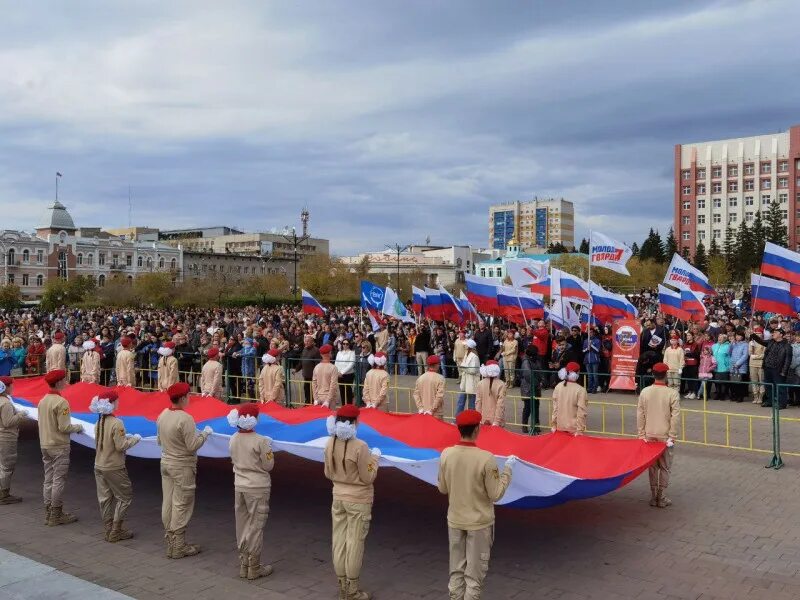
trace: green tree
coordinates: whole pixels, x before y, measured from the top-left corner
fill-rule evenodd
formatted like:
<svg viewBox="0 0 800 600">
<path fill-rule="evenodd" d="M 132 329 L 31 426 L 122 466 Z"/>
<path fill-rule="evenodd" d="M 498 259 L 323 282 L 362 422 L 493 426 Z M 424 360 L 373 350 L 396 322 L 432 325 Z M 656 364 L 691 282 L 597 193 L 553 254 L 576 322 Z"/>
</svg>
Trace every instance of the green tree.
<svg viewBox="0 0 800 600">
<path fill-rule="evenodd" d="M 77 276 L 66 280 L 59 278 L 51 278 L 46 282 L 41 302 L 42 306 L 45 310 L 52 310 L 60 306 L 73 306 L 84 302 L 89 299 L 95 290 L 95 283 L 93 278 L 89 276 Z"/>
<path fill-rule="evenodd" d="M 749 264 L 750 268 L 757 268 L 760 264 L 762 259 L 764 246 L 766 241 L 766 231 L 763 220 L 761 211 L 757 211 L 755 214 L 753 225 L 751 229 L 752 249 L 753 251 L 750 257 Z"/>
<path fill-rule="evenodd" d="M 710 258 L 717 257 L 721 256 L 721 252 L 719 246 L 716 241 L 716 239 L 712 237 L 711 243 L 709 247 L 708 256 Z"/>
<path fill-rule="evenodd" d="M 786 247 L 788 243 L 787 226 L 783 223 L 782 211 L 779 206 L 779 202 L 772 202 L 769 207 L 766 217 L 765 230 L 766 240 L 775 244 Z"/>
<path fill-rule="evenodd" d="M 690 252 L 688 247 L 684 246 L 682 251 L 681 254 L 682 258 L 683 258 L 688 261 L 690 260 Z"/>
<path fill-rule="evenodd" d="M 17 308 L 21 305 L 22 296 L 20 288 L 13 284 L 8 284 L 0 287 L 0 308 L 10 310 Z"/>
<path fill-rule="evenodd" d="M 556 243 L 551 243 L 548 248 L 548 254 L 559 254 L 568 253 L 569 249 L 565 245 L 560 242 Z"/>
<path fill-rule="evenodd" d="M 578 251 L 583 254 L 589 254 L 590 251 L 589 240 L 585 238 L 583 238 L 580 244 L 579 250 Z"/>
<path fill-rule="evenodd" d="M 694 266 L 703 272 L 706 272 L 708 264 L 708 260 L 706 255 L 706 251 L 702 241 L 699 241 L 696 247 L 695 252 L 693 264 Z"/>
<path fill-rule="evenodd" d="M 678 248 L 677 241 L 675 237 L 673 228 L 670 227 L 667 238 L 664 244 L 664 260 L 672 260 L 673 255 L 678 253 Z"/>
<path fill-rule="evenodd" d="M 730 282 L 730 272 L 727 267 L 726 260 L 722 255 L 708 258 L 708 269 L 707 273 L 709 278 L 709 283 L 715 288 L 719 288 L 723 287 Z"/>
<path fill-rule="evenodd" d="M 154 272 L 139 275 L 134 281 L 133 287 L 135 295 L 139 303 L 146 305 L 153 305 L 157 307 L 163 307 L 168 306 L 177 295 L 170 273 Z"/>
<path fill-rule="evenodd" d="M 743 219 L 737 230 L 735 244 L 735 254 L 732 271 L 734 276 L 734 280 L 740 282 L 747 282 L 751 267 L 752 255 L 754 252 L 752 233 Z"/>
<path fill-rule="evenodd" d="M 725 259 L 729 271 L 733 272 L 737 259 L 736 234 L 729 222 L 725 232 L 725 237 L 723 245 L 722 254 Z"/>
<path fill-rule="evenodd" d="M 632 257 L 638 257 L 640 254 L 640 248 L 637 242 L 633 242 L 632 246 L 631 244 Z"/>
</svg>

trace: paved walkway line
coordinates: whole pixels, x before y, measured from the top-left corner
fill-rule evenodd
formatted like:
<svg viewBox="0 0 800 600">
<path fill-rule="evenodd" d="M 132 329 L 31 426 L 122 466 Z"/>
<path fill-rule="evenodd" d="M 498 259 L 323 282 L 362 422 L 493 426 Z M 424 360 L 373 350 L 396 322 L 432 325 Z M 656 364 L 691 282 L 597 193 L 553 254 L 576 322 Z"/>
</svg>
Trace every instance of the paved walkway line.
<svg viewBox="0 0 800 600">
<path fill-rule="evenodd" d="M 0 597 L 16 600 L 56 600 L 124 600 L 130 597 L 59 571 L 52 567 L 0 548 Z"/>
</svg>

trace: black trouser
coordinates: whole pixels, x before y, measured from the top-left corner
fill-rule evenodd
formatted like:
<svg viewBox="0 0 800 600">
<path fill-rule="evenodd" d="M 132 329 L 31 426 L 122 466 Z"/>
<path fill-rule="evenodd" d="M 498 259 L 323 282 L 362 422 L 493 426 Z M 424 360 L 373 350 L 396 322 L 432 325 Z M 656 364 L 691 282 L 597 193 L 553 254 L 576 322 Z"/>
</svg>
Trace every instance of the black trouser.
<svg viewBox="0 0 800 600">
<path fill-rule="evenodd" d="M 715 387 L 714 399 L 719 400 L 724 400 L 728 399 L 730 391 L 730 385 L 728 382 L 730 376 L 730 372 L 724 372 L 714 371 L 714 389 Z"/>
<path fill-rule="evenodd" d="M 312 382 L 308 380 L 303 380 L 303 386 L 304 400 L 305 404 L 311 404 L 312 400 Z"/>
<path fill-rule="evenodd" d="M 800 405 L 800 376 L 799 376 L 791 372 L 786 382 L 792 385 L 788 389 L 788 404 L 793 405 Z"/>
<path fill-rule="evenodd" d="M 785 383 L 786 379 L 777 369 L 764 367 L 764 382 L 766 385 L 764 402 L 763 404 L 769 406 L 773 404 L 776 394 L 780 408 L 785 408 L 787 404 L 786 393 L 786 388 L 781 385 Z"/>
<path fill-rule="evenodd" d="M 749 386 L 749 374 L 738 374 L 739 380 L 731 383 L 730 390 L 732 400 L 738 402 L 742 402 L 747 395 Z"/>
<path fill-rule="evenodd" d="M 355 377 L 355 373 L 349 373 L 341 376 L 340 381 L 343 387 L 343 395 L 342 393 L 343 400 L 343 404 L 353 404 L 354 400 L 354 393 L 353 384 Z"/>
<path fill-rule="evenodd" d="M 698 377 L 698 365 L 685 365 L 682 372 L 681 381 L 681 388 L 680 393 L 683 394 L 696 393 L 698 385 L 697 379 Z"/>
<path fill-rule="evenodd" d="M 537 427 L 540 423 L 540 400 L 536 399 L 533 400 L 533 424 L 530 423 L 531 415 L 531 399 L 522 399 L 523 405 L 522 417 L 523 427 L 530 427 L 533 434 L 539 432 Z"/>
</svg>

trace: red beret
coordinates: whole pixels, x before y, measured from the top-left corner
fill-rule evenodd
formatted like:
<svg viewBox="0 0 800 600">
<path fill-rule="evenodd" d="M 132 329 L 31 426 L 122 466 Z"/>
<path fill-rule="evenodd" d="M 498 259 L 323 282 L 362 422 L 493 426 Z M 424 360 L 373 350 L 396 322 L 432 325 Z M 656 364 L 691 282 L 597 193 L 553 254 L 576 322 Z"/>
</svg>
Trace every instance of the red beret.
<svg viewBox="0 0 800 600">
<path fill-rule="evenodd" d="M 175 343 L 171 341 L 167 341 L 169 342 L 166 342 L 162 345 L 166 348 L 173 349 L 174 351 L 175 347 Z"/>
<path fill-rule="evenodd" d="M 191 389 L 188 383 L 182 382 L 177 382 L 169 387 L 166 391 L 172 401 L 175 402 L 179 400 L 184 396 L 188 395 Z"/>
<path fill-rule="evenodd" d="M 120 341 L 122 348 L 126 348 L 132 345 L 132 340 L 128 337 L 122 337 Z"/>
<path fill-rule="evenodd" d="M 7 376 L 0 376 L 0 382 L 4 384 L 6 386 L 12 385 L 14 381 L 13 377 Z"/>
<path fill-rule="evenodd" d="M 678 332 L 673 330 L 670 334 L 670 339 L 679 339 L 679 335 Z"/>
<path fill-rule="evenodd" d="M 652 368 L 652 372 L 657 373 L 666 374 L 669 370 L 669 369 L 668 365 L 662 362 L 658 362 L 660 363 L 656 363 Z"/>
<path fill-rule="evenodd" d="M 329 354 L 331 353 L 333 348 L 330 344 L 326 344 L 319 348 L 321 354 Z"/>
<path fill-rule="evenodd" d="M 47 383 L 51 386 L 53 386 L 64 379 L 67 375 L 66 371 L 60 369 L 51 371 L 45 374 L 44 378 Z"/>
<path fill-rule="evenodd" d="M 572 361 L 573 362 L 569 362 L 566 366 L 566 370 L 569 372 L 579 373 L 580 371 L 580 367 L 579 363 Z"/>
<path fill-rule="evenodd" d="M 249 416 L 258 417 L 259 413 L 259 405 L 255 403 L 246 403 L 248 404 L 243 404 L 237 407 L 237 411 L 240 416 Z"/>
<path fill-rule="evenodd" d="M 113 390 L 108 390 L 104 392 L 99 394 L 98 393 L 98 398 L 105 399 L 109 401 L 109 402 L 113 402 L 117 400 L 119 396 L 117 392 Z"/>
<path fill-rule="evenodd" d="M 59 330 L 58 332 L 57 330 L 53 336 L 53 340 L 59 341 L 64 340 L 65 336 L 63 332 Z"/>
<path fill-rule="evenodd" d="M 457 426 L 470 426 L 479 425 L 482 419 L 482 415 L 479 411 L 473 410 L 464 410 L 456 416 L 456 422 L 455 420 Z"/>
<path fill-rule="evenodd" d="M 280 354 L 280 350 L 276 349 L 272 349 L 268 351 L 268 353 L 269 355 L 277 358 Z"/>
<path fill-rule="evenodd" d="M 484 365 L 485 366 L 494 365 L 498 365 L 498 362 L 495 360 L 487 360 Z"/>
<path fill-rule="evenodd" d="M 358 418 L 360 412 L 359 408 L 352 404 L 345 404 L 338 409 L 336 413 L 336 417 L 353 418 Z"/>
<path fill-rule="evenodd" d="M 215 358 L 218 357 L 219 353 L 219 348 L 217 347 L 211 347 L 208 351 L 207 355 L 209 359 Z"/>
<path fill-rule="evenodd" d="M 379 352 L 374 353 L 374 357 L 379 358 L 385 358 L 386 356 L 386 354 L 382 352 L 379 351 Z"/>
<path fill-rule="evenodd" d="M 438 365 L 440 362 L 438 355 L 433 354 L 435 355 L 430 355 L 427 359 L 427 365 L 431 366 Z"/>
</svg>

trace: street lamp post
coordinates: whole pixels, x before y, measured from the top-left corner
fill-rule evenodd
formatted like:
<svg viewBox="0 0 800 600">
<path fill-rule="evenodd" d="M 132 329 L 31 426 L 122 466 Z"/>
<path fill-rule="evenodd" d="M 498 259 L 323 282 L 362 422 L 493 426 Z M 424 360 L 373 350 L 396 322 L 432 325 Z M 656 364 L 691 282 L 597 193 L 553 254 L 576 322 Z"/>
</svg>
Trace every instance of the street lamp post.
<svg viewBox="0 0 800 600">
<path fill-rule="evenodd" d="M 298 254 L 297 250 L 299 245 L 309 239 L 309 235 L 298 236 L 294 227 L 293 226 L 291 235 L 281 235 L 293 247 L 294 275 L 293 292 L 295 301 L 297 298 L 297 281 L 298 259 Z"/>
<path fill-rule="evenodd" d="M 397 262 L 396 263 L 397 268 L 396 275 L 397 279 L 396 280 L 397 293 L 399 297 L 401 291 L 400 286 L 400 256 L 402 252 L 406 251 L 409 247 L 408 245 L 402 247 L 397 243 L 393 245 L 386 245 L 386 248 L 396 253 Z"/>
</svg>

